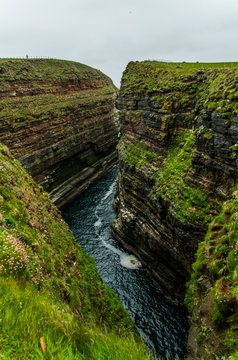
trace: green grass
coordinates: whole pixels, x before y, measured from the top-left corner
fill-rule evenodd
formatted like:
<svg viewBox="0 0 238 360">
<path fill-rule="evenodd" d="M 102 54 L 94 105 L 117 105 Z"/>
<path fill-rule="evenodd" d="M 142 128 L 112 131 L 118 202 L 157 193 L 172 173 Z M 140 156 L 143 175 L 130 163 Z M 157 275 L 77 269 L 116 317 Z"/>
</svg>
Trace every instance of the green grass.
<svg viewBox="0 0 238 360">
<path fill-rule="evenodd" d="M 0 145 L 0 334 L 0 354 L 6 359 L 92 359 L 149 359 L 144 346 L 141 341 L 133 323 L 128 314 L 112 290 L 103 285 L 100 277 L 96 270 L 94 260 L 88 256 L 76 242 L 71 232 L 57 209 L 50 201 L 47 193 L 42 190 L 26 172 L 18 161 L 13 158 L 6 146 Z M 42 335 L 46 341 L 47 353 L 43 355 L 38 341 Z"/>
<path fill-rule="evenodd" d="M 192 154 L 195 150 L 195 133 L 191 130 L 179 131 L 173 140 L 167 155 L 161 163 L 161 157 L 155 152 L 149 148 L 142 142 L 133 142 L 127 143 L 125 137 L 122 138 L 118 146 L 119 150 L 124 162 L 130 166 L 134 166 L 137 172 L 143 167 L 143 171 L 147 173 L 147 176 L 151 176 L 154 180 L 156 185 L 154 191 L 166 201 L 169 203 L 170 208 L 178 219 L 184 222 L 191 222 L 198 225 L 205 225 L 209 223 L 217 206 L 213 200 L 205 190 L 194 185 L 186 178 L 192 166 L 191 161 Z"/>
<path fill-rule="evenodd" d="M 153 60 L 146 60 L 149 62 L 163 68 L 170 68 L 179 67 L 182 69 L 188 69 L 192 68 L 201 69 L 220 69 L 229 68 L 227 69 L 233 68 L 237 68 L 238 66 L 238 62 L 209 62 L 205 63 L 201 62 L 185 62 L 187 61 L 181 62 L 165 62 Z"/>
<path fill-rule="evenodd" d="M 19 360 L 32 359 L 60 359 L 64 360 L 77 359 L 100 359 L 104 360 L 113 359 L 124 360 L 135 359 L 142 360 L 151 359 L 144 345 L 140 342 L 135 340 L 133 334 L 128 331 L 127 335 L 120 336 L 112 331 L 106 329 L 102 330 L 93 323 L 88 323 L 77 317 L 68 309 L 61 308 L 62 304 L 56 301 L 48 294 L 43 292 L 39 293 L 34 286 L 28 283 L 24 285 L 10 278 L 4 278 L 0 277 L 0 354 L 1 358 L 11 360 L 15 359 Z M 46 351 L 44 354 L 39 342 L 42 336 L 45 343 Z"/>
<path fill-rule="evenodd" d="M 210 225 L 204 241 L 200 243 L 195 262 L 193 266 L 194 270 L 192 277 L 190 291 L 187 297 L 191 309 L 194 294 L 199 283 L 200 276 L 207 273 L 214 283 L 214 300 L 215 304 L 213 318 L 214 324 L 220 325 L 234 315 L 234 320 L 238 320 L 236 311 L 238 307 L 238 250 L 237 246 L 238 242 L 238 198 L 233 199 L 225 202 L 219 215 L 214 219 Z"/>
<path fill-rule="evenodd" d="M 182 98 L 181 93 L 186 91 L 187 96 L 195 92 L 193 91 L 197 86 L 197 76 L 199 75 L 197 69 L 191 67 L 184 69 L 176 65 L 170 65 L 166 63 L 145 61 L 143 62 L 130 62 L 123 74 L 122 82 L 120 92 L 122 94 L 127 94 L 129 93 L 135 95 L 145 91 L 151 93 L 158 93 L 162 102 L 168 101 L 170 99 L 169 92 L 173 91 L 173 96 L 174 100 Z"/>
<path fill-rule="evenodd" d="M 109 106 L 110 110 L 112 89 L 111 87 L 105 87 L 102 89 L 96 90 L 92 90 L 63 97 L 61 96 L 48 94 L 33 96 L 26 96 L 18 98 L 7 98 L 2 100 L 0 109 L 1 123 L 3 127 L 10 124 L 14 128 L 27 127 L 31 126 L 31 123 L 37 122 L 41 122 L 47 119 L 49 120 L 55 117 L 66 117 L 70 115 L 79 116 L 84 116 L 88 119 L 91 113 L 96 115 L 97 105 Z"/>
<path fill-rule="evenodd" d="M 112 84 L 111 79 L 98 70 L 86 65 L 77 62 L 64 60 L 52 59 L 0 59 L 0 82 L 19 81 L 44 81 L 48 82 L 53 81 L 67 81 L 90 80 L 96 84 L 99 82 L 105 86 Z"/>
<path fill-rule="evenodd" d="M 191 130 L 183 131 L 177 133 L 173 140 L 171 148 L 160 167 L 156 177 L 157 193 L 170 203 L 170 207 L 174 209 L 175 216 L 182 221 L 191 222 L 195 224 L 205 225 L 211 220 L 212 214 L 212 199 L 208 199 L 208 193 L 203 189 L 192 184 L 187 178 L 187 176 L 192 167 L 191 160 L 192 155 L 195 150 L 195 133 Z"/>
<path fill-rule="evenodd" d="M 151 164 L 155 161 L 157 164 L 157 154 L 147 148 L 145 144 L 142 142 L 133 142 L 126 146 L 123 143 L 123 137 L 118 145 L 118 150 L 119 148 L 122 152 L 123 159 L 127 164 L 131 165 L 135 165 L 137 169 L 147 164 Z"/>
<path fill-rule="evenodd" d="M 238 95 L 238 88 L 237 84 L 238 76 L 238 62 L 226 63 L 172 63 L 152 61 L 143 61 L 141 62 L 130 62 L 123 74 L 122 83 L 120 93 L 122 97 L 129 94 L 132 98 L 136 98 L 141 93 L 149 93 L 154 103 L 154 107 L 161 113 L 169 112 L 171 108 L 174 104 L 184 111 L 196 112 L 197 107 L 202 105 L 209 110 L 214 110 L 220 113 L 225 118 L 229 119 L 238 114 L 238 107 L 237 103 Z"/>
<path fill-rule="evenodd" d="M 187 289 L 185 302 L 190 312 L 192 312 L 194 305 L 199 306 L 199 300 L 202 296 L 204 302 L 211 303 L 212 312 L 208 320 L 213 323 L 213 327 L 217 330 L 218 334 L 224 343 L 227 351 L 232 355 L 231 359 L 236 359 L 237 353 L 237 347 L 238 329 L 237 325 L 238 319 L 238 198 L 234 195 L 232 199 L 224 203 L 219 215 L 211 222 L 204 241 L 201 241 L 196 255 L 196 260 L 193 266 L 193 272 L 190 280 L 187 285 Z M 202 287 L 203 278 L 209 278 L 212 284 L 209 290 L 212 292 L 212 299 L 206 298 L 208 294 L 203 292 Z M 198 318 L 197 320 L 198 324 L 202 323 Z"/>
<path fill-rule="evenodd" d="M 0 146 L 0 222 L 1 226 L 0 235 L 0 243 L 1 253 L 0 260 L 1 272 L 5 275 L 11 275 L 16 279 L 24 279 L 33 282 L 39 289 L 43 288 L 52 290 L 56 296 L 63 298 L 69 303 L 72 309 L 76 309 L 84 316 L 91 316 L 96 322 L 104 321 L 109 328 L 115 320 L 117 328 L 123 327 L 127 322 L 133 326 L 120 303 L 110 290 L 101 283 L 101 279 L 95 268 L 94 262 L 81 248 L 75 241 L 71 232 L 57 209 L 50 201 L 48 196 L 32 179 L 21 166 L 10 154 L 5 146 Z"/>
</svg>

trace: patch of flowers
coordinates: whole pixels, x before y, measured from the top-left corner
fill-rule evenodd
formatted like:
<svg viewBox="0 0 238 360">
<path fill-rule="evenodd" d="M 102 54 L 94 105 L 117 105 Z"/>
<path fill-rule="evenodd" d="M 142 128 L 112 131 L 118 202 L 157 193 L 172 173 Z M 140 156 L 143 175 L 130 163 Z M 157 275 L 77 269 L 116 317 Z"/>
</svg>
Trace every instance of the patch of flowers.
<svg viewBox="0 0 238 360">
<path fill-rule="evenodd" d="M 24 278 L 27 280 L 31 280 L 35 285 L 39 285 L 43 280 L 43 272 L 41 266 L 35 257 L 30 247 L 25 244 L 20 240 L 18 235 L 16 229 L 8 229 L 5 218 L 0 213 L 0 274 L 12 275 L 15 279 Z"/>
<path fill-rule="evenodd" d="M 230 293 L 226 293 L 226 294 L 221 292 L 217 292 L 215 295 L 216 301 L 222 303 L 227 303 L 229 302 L 229 298 L 227 297 L 231 294 Z"/>
</svg>

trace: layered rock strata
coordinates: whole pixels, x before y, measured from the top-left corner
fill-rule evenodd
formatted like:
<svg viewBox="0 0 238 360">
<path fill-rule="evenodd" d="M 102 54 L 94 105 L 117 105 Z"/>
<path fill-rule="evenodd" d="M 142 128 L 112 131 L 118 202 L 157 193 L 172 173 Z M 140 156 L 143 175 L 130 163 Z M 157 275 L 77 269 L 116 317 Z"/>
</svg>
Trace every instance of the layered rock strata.
<svg viewBox="0 0 238 360">
<path fill-rule="evenodd" d="M 114 106 L 116 90 L 110 78 L 99 71 L 82 64 L 68 61 L 37 59 L 30 60 L 0 60 L 0 141 L 9 147 L 14 155 L 23 165 L 38 183 L 42 185 L 48 191 L 53 202 L 59 207 L 70 201 L 87 186 L 90 181 L 108 169 L 116 160 L 117 128 L 114 117 Z"/>
<path fill-rule="evenodd" d="M 129 63 L 123 75 L 118 104 L 122 137 L 118 147 L 120 164 L 117 191 L 114 204 L 117 212 L 117 217 L 112 225 L 112 233 L 125 247 L 137 255 L 142 262 L 151 269 L 160 282 L 176 295 L 183 296 L 185 292 L 185 284 L 193 274 L 186 300 L 194 311 L 197 324 L 192 323 L 189 344 L 190 359 L 212 359 L 216 348 L 218 356 L 233 350 L 228 347 L 216 347 L 215 343 L 225 337 L 225 331 L 220 331 L 219 326 L 224 326 L 227 330 L 231 323 L 235 323 L 237 314 L 237 294 L 229 289 L 237 288 L 233 278 L 238 263 L 233 262 L 229 269 L 222 270 L 225 250 L 227 254 L 237 248 L 237 229 L 233 245 L 226 241 L 224 253 L 216 245 L 223 242 L 219 236 L 215 245 L 209 245 L 209 259 L 207 247 L 201 249 L 203 266 L 199 262 L 194 273 L 192 266 L 199 243 L 203 243 L 208 226 L 220 212 L 225 202 L 234 198 L 237 184 L 238 118 L 238 71 L 236 65 L 222 64 L 170 64 L 146 61 Z M 219 325 L 213 313 L 217 311 L 215 295 L 218 282 L 222 276 L 229 278 L 221 291 L 230 295 L 230 301 L 235 305 L 231 312 L 223 314 L 223 320 Z M 199 304 L 206 293 L 210 295 L 206 299 L 210 304 L 204 317 L 199 319 Z M 211 331 L 207 331 L 204 337 L 199 336 L 204 329 L 210 328 L 214 321 L 213 337 L 209 347 L 203 345 L 209 338 Z M 210 261 L 218 261 L 219 265 L 211 275 L 209 271 Z M 237 207 L 233 206 L 229 216 L 234 216 Z"/>
</svg>

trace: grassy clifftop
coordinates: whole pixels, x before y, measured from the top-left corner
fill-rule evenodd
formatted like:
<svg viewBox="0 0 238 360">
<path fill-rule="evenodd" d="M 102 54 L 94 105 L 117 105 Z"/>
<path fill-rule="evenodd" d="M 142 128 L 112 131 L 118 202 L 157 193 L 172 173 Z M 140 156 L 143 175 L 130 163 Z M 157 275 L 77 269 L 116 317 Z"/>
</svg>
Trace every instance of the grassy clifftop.
<svg viewBox="0 0 238 360">
<path fill-rule="evenodd" d="M 121 96 L 128 95 L 135 97 L 139 94 L 147 93 L 151 94 L 155 109 L 165 114 L 170 112 L 172 103 L 175 108 L 186 108 L 196 110 L 200 104 L 205 106 L 210 110 L 215 110 L 219 113 L 225 114 L 227 118 L 238 114 L 238 104 L 237 106 L 238 92 L 237 84 L 238 76 L 238 63 L 168 63 L 153 61 L 145 61 L 141 62 L 130 62 L 123 74 L 121 90 Z"/>
<path fill-rule="evenodd" d="M 93 78 L 101 81 L 105 84 L 111 84 L 111 79 L 102 73 L 101 71 L 81 63 L 70 61 L 54 59 L 0 59 L 0 83 L 7 81 L 18 81 L 16 80 L 25 81 L 35 80 L 46 81 L 55 80 L 59 81 L 80 80 Z"/>
<path fill-rule="evenodd" d="M 5 359 L 106 359 L 144 359 L 148 358 L 144 347 L 138 340 L 133 323 L 117 298 L 112 291 L 103 285 L 95 267 L 94 262 L 81 248 L 75 241 L 72 234 L 57 209 L 50 201 L 47 194 L 32 179 L 10 153 L 6 147 L 1 144 L 0 149 L 0 329 L 1 333 L 0 342 L 0 354 Z M 46 344 L 46 353 L 44 354 L 40 346 L 40 337 L 43 337 Z"/>
</svg>

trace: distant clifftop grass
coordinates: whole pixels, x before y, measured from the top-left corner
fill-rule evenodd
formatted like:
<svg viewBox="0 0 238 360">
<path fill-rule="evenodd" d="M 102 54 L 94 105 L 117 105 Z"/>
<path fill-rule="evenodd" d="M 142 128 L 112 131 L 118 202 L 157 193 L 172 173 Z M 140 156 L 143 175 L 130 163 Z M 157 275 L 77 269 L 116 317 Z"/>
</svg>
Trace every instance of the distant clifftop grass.
<svg viewBox="0 0 238 360">
<path fill-rule="evenodd" d="M 171 102 L 177 103 L 177 107 L 183 107 L 187 105 L 194 111 L 201 105 L 205 106 L 210 110 L 216 110 L 227 118 L 238 114 L 238 91 L 237 87 L 238 75 L 238 62 L 226 63 L 172 63 L 152 61 L 143 61 L 141 62 L 130 62 L 123 74 L 120 94 L 122 95 L 130 94 L 135 97 L 139 94 L 145 92 L 150 93 L 156 109 L 164 111 L 165 113 L 170 111 Z"/>
<path fill-rule="evenodd" d="M 0 83 L 6 81 L 10 81 L 23 80 L 27 81 L 34 80 L 39 80 L 43 81 L 56 80 L 66 81 L 75 80 L 81 79 L 82 80 L 93 78 L 97 80 L 103 81 L 104 85 L 108 85 L 112 83 L 111 79 L 105 75 L 99 70 L 93 68 L 87 65 L 72 61 L 53 59 L 0 59 Z"/>
<path fill-rule="evenodd" d="M 0 333 L 0 355 L 5 359 L 70 359 L 149 359 L 144 346 L 140 342 L 131 320 L 118 299 L 110 289 L 103 285 L 95 267 L 94 262 L 81 248 L 75 241 L 71 232 L 57 209 L 50 201 L 47 194 L 32 179 L 10 153 L 6 146 L 0 145 Z M 44 337 L 46 344 L 46 354 L 44 355 L 40 346 L 40 337 Z"/>
</svg>

